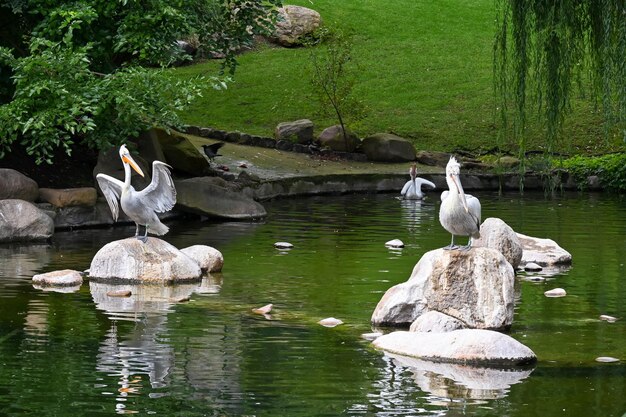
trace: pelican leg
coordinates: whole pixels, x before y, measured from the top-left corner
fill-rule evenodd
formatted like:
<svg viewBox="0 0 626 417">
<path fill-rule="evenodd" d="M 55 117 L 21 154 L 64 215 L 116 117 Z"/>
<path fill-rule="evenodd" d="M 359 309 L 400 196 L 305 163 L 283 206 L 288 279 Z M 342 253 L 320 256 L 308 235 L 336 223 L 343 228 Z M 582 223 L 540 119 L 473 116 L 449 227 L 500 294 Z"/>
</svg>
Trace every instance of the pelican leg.
<svg viewBox="0 0 626 417">
<path fill-rule="evenodd" d="M 470 235 L 468 242 L 469 243 L 465 246 L 463 246 L 459 247 L 459 250 L 466 251 L 471 249 L 472 245 L 473 238 Z"/>
<path fill-rule="evenodd" d="M 144 243 L 146 243 L 147 239 L 147 226 L 145 226 L 145 234 L 142 236 L 136 235 L 136 238 Z M 139 226 L 138 224 L 138 229 L 136 230 L 139 230 Z"/>
<path fill-rule="evenodd" d="M 451 250 L 458 249 L 458 246 L 454 244 L 454 235 L 452 235 L 451 243 L 450 245 L 443 248 L 445 250 Z"/>
</svg>

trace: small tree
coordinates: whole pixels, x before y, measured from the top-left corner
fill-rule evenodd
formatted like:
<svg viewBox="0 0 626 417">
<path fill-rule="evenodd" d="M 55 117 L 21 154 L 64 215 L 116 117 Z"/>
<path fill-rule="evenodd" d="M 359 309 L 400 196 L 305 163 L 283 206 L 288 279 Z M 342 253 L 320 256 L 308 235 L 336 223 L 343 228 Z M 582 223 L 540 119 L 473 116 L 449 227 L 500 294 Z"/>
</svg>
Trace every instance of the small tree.
<svg viewBox="0 0 626 417">
<path fill-rule="evenodd" d="M 322 42 L 311 49 L 310 57 L 311 67 L 311 83 L 316 97 L 323 113 L 336 116 L 342 131 L 345 144 L 348 150 L 348 141 L 346 119 L 350 119 L 354 122 L 364 117 L 364 106 L 352 94 L 356 78 L 353 71 L 354 63 L 352 56 L 352 42 L 343 32 L 337 31 L 332 33 L 324 32 L 314 39 L 320 39 Z"/>
</svg>

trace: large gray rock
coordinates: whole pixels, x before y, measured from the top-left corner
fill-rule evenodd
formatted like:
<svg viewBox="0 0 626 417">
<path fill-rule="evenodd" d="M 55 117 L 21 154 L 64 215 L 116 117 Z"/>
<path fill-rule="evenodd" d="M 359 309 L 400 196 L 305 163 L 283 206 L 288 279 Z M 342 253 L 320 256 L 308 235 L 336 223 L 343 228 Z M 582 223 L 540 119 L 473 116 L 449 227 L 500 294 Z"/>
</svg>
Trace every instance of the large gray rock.
<svg viewBox="0 0 626 417">
<path fill-rule="evenodd" d="M 198 263 L 203 272 L 220 272 L 224 263 L 224 259 L 222 253 L 218 250 L 212 247 L 205 245 L 193 245 L 193 246 L 181 249 L 182 252 Z"/>
<path fill-rule="evenodd" d="M 54 234 L 54 224 L 53 219 L 44 212 L 31 203 L 26 201 L 15 199 L 9 199 L 5 200 L 0 200 L 0 242 L 43 240 L 49 239 Z"/>
<path fill-rule="evenodd" d="M 554 240 L 548 239 L 537 238 L 517 233 L 517 235 L 522 245 L 523 253 L 521 262 L 524 264 L 531 262 L 544 266 L 570 265 L 572 261 L 572 257 L 571 254 L 557 244 Z"/>
<path fill-rule="evenodd" d="M 464 400 L 490 400 L 506 397 L 512 385 L 522 382 L 533 372 L 534 368 L 530 367 L 512 367 L 478 366 L 459 364 L 435 362 L 399 355 L 388 354 L 396 365 L 408 368 L 413 372 L 413 379 L 418 387 L 436 402 L 440 403 L 442 398 L 455 401 Z"/>
<path fill-rule="evenodd" d="M 6 168 L 0 168 L 0 200 L 9 199 L 16 199 L 33 202 L 38 198 L 39 192 L 38 186 L 36 182 L 23 174 L 15 170 Z"/>
<path fill-rule="evenodd" d="M 377 133 L 363 139 L 362 145 L 362 149 L 369 161 L 390 162 L 403 162 L 414 161 L 416 157 L 415 149 L 412 143 L 405 139 L 393 134 L 387 133 Z"/>
<path fill-rule="evenodd" d="M 449 153 L 432 151 L 425 151 L 423 150 L 416 153 L 416 160 L 421 164 L 432 166 L 446 167 L 451 155 Z"/>
<path fill-rule="evenodd" d="M 444 333 L 431 333 L 398 331 L 384 335 L 376 339 L 372 344 L 378 348 L 396 354 L 438 362 L 495 365 L 522 365 L 536 362 L 536 355 L 531 349 L 509 336 L 495 331 L 475 329 L 462 329 Z"/>
<path fill-rule="evenodd" d="M 391 287 L 384 295 L 374 310 L 371 320 L 374 325 L 408 326 L 423 314 L 429 311 L 438 311 L 459 320 L 467 327 L 485 329 L 503 329 L 509 327 L 513 321 L 514 298 L 514 270 L 501 253 L 493 249 L 476 247 L 468 251 L 438 249 L 426 253 L 416 265 L 408 281 Z"/>
<path fill-rule="evenodd" d="M 286 5 L 278 10 L 279 14 L 276 23 L 273 37 L 277 43 L 288 47 L 301 44 L 304 37 L 313 33 L 321 24 L 321 15 L 316 11 L 305 7 L 293 5 Z"/>
<path fill-rule="evenodd" d="M 346 136 L 344 139 L 343 130 L 340 125 L 334 125 L 323 130 L 318 137 L 318 141 L 320 146 L 329 148 L 335 151 L 348 152 L 353 152 L 360 146 L 360 141 L 358 137 L 348 129 L 346 129 Z"/>
<path fill-rule="evenodd" d="M 437 311 L 428 311 L 417 318 L 410 326 L 410 331 L 415 332 L 447 332 L 465 328 L 465 325 L 459 320 Z"/>
<path fill-rule="evenodd" d="M 275 137 L 277 141 L 283 140 L 303 144 L 311 143 L 313 139 L 313 132 L 314 126 L 313 122 L 307 119 L 302 119 L 296 121 L 279 123 L 275 130 Z"/>
<path fill-rule="evenodd" d="M 491 248 L 500 251 L 511 265 L 515 268 L 519 266 L 522 256 L 523 251 L 521 242 L 514 230 L 499 218 L 488 218 L 480 225 L 480 238 L 473 241 L 472 245 Z"/>
<path fill-rule="evenodd" d="M 150 135 L 154 135 L 157 139 L 165 158 L 164 162 L 172 166 L 175 170 L 183 172 L 193 176 L 200 176 L 210 174 L 212 170 L 209 165 L 202 151 L 197 148 L 187 137 L 178 132 L 171 130 L 169 132 L 163 129 L 154 128 L 150 130 Z"/>
<path fill-rule="evenodd" d="M 122 281 L 130 283 L 163 283 L 190 280 L 198 280 L 201 276 L 200 266 L 193 260 L 170 244 L 160 239 L 151 237 L 144 243 L 133 237 L 126 239 L 110 242 L 99 250 L 92 260 L 89 270 L 90 278 L 105 281 Z"/>
<path fill-rule="evenodd" d="M 177 203 L 176 208 L 179 210 L 212 217 L 241 220 L 242 219 L 255 219 L 265 217 L 267 214 L 263 206 L 257 202 L 241 193 L 227 188 L 225 183 L 222 179 L 213 177 L 198 177 L 175 182 L 177 193 Z"/>
</svg>

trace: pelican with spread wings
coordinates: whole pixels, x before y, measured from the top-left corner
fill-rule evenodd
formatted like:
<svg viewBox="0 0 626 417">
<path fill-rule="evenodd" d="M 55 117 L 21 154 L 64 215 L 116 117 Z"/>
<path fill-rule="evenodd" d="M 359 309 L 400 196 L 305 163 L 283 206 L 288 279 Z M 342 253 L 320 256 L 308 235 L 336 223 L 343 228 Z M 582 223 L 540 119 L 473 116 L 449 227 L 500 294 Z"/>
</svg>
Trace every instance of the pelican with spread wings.
<svg viewBox="0 0 626 417">
<path fill-rule="evenodd" d="M 405 184 L 401 191 L 402 198 L 411 200 L 420 199 L 424 198 L 424 194 L 422 190 L 422 185 L 426 185 L 433 188 L 436 188 L 435 184 L 425 179 L 418 177 L 417 176 L 416 164 L 415 163 L 410 166 L 409 173 L 411 179 Z"/>
<path fill-rule="evenodd" d="M 139 175 L 144 176 L 143 172 L 133 159 L 125 145 L 122 145 L 119 150 L 119 154 L 124 166 L 125 178 L 124 182 L 105 174 L 100 173 L 95 177 L 108 203 L 114 220 L 118 220 L 120 204 L 125 214 L 136 223 L 136 230 L 135 237 L 145 243 L 147 239 L 148 232 L 158 235 L 166 234 L 170 229 L 159 220 L 157 213 L 163 213 L 172 209 L 176 202 L 176 192 L 170 171 L 171 167 L 160 161 L 154 161 L 152 167 L 152 179 L 150 184 L 141 191 L 136 191 L 131 184 L 131 166 Z M 143 236 L 139 235 L 140 226 L 145 226 L 145 232 Z"/>
</svg>

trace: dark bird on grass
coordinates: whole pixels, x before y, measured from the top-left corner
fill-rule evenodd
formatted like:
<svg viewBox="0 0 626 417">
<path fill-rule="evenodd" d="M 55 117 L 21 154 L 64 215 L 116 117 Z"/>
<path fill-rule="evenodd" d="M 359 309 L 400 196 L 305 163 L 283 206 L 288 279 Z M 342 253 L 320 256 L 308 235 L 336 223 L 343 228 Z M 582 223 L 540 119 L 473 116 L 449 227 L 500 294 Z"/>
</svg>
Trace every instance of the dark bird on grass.
<svg viewBox="0 0 626 417">
<path fill-rule="evenodd" d="M 441 224 L 452 236 L 451 244 L 443 249 L 456 249 L 459 247 L 454 244 L 454 236 L 469 236 L 469 241 L 468 245 L 460 248 L 465 250 L 470 249 L 473 238 L 480 238 L 481 205 L 479 200 L 475 197 L 464 193 L 460 180 L 460 164 L 452 156 L 446 168 L 446 179 L 449 190 L 443 192 L 441 196 L 441 204 L 439 214 L 439 219 Z"/>
<path fill-rule="evenodd" d="M 100 173 L 95 177 L 108 203 L 114 220 L 118 218 L 120 205 L 126 215 L 136 223 L 136 230 L 135 237 L 145 243 L 147 239 L 148 232 L 158 235 L 163 235 L 170 229 L 159 220 L 156 213 L 163 213 L 172 209 L 176 203 L 176 192 L 170 171 L 171 167 L 163 162 L 155 160 L 152 166 L 152 179 L 150 184 L 141 191 L 136 191 L 131 184 L 131 168 L 143 177 L 144 173 L 134 160 L 124 144 L 119 148 L 119 154 L 124 166 L 125 176 L 124 182 L 105 174 Z M 138 235 L 140 226 L 145 226 L 145 232 L 143 236 Z"/>
<path fill-rule="evenodd" d="M 206 144 L 202 146 L 205 154 L 208 158 L 210 162 L 212 162 L 216 156 L 221 156 L 221 154 L 218 154 L 218 150 L 224 145 L 224 142 L 218 142 L 210 145 Z"/>
</svg>

